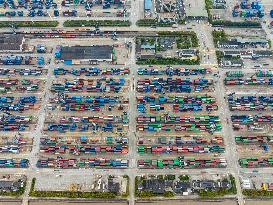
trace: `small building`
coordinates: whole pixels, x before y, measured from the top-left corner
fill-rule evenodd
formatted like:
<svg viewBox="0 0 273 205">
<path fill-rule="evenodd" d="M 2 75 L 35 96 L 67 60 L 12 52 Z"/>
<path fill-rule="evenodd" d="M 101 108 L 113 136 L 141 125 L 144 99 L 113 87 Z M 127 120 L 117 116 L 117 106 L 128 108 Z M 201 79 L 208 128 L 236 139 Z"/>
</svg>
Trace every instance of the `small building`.
<svg viewBox="0 0 273 205">
<path fill-rule="evenodd" d="M 189 192 L 191 188 L 191 185 L 189 181 L 177 181 L 174 185 L 173 189 L 175 193 L 180 193 Z"/>
<path fill-rule="evenodd" d="M 153 192 L 154 193 L 159 194 L 163 194 L 165 191 L 165 180 L 161 179 L 145 179 L 143 183 L 144 190 Z"/>
<path fill-rule="evenodd" d="M 220 182 L 219 186 L 222 188 L 228 189 L 232 187 L 232 185 L 229 180 L 225 179 L 221 181 Z"/>
<path fill-rule="evenodd" d="M 253 51 L 240 51 L 240 57 L 243 59 L 252 59 L 253 57 Z"/>
<path fill-rule="evenodd" d="M 244 65 L 243 60 L 241 59 L 222 59 L 220 63 L 220 66 L 225 67 L 243 67 Z"/>
<path fill-rule="evenodd" d="M 0 191 L 18 191 L 20 187 L 20 182 L 18 181 L 0 181 Z"/>
<path fill-rule="evenodd" d="M 231 38 L 231 39 L 218 42 L 217 45 L 220 48 L 228 48 L 232 49 L 239 48 L 243 48 L 249 46 L 254 46 L 259 45 L 263 46 L 263 47 L 267 45 L 268 43 L 267 39 L 257 38 L 246 38 L 239 37 L 235 38 Z"/>
<path fill-rule="evenodd" d="M 14 34 L 12 35 L 1 35 L 0 38 L 0 51 L 3 52 L 22 52 L 23 50 L 23 45 L 25 41 L 25 39 L 23 35 L 19 34 L 14 35 Z"/>
<path fill-rule="evenodd" d="M 120 191 L 120 184 L 117 182 L 113 182 L 115 181 L 111 178 L 109 178 L 108 181 L 107 188 L 108 186 L 108 191 L 114 193 L 119 193 Z"/>
<path fill-rule="evenodd" d="M 193 180 L 192 183 L 192 187 L 197 190 L 204 189 L 218 189 L 219 187 L 219 186 L 215 181 L 211 180 Z"/>
<path fill-rule="evenodd" d="M 213 7 L 216 8 L 224 8 L 222 9 L 226 8 L 226 1 L 224 0 L 213 0 Z"/>
<path fill-rule="evenodd" d="M 140 54 L 142 55 L 138 55 L 137 58 L 139 60 L 147 60 L 145 59 L 155 58 L 156 57 L 155 54 Z"/>
<path fill-rule="evenodd" d="M 156 0 L 156 9 L 158 17 L 158 20 L 161 22 L 170 22 L 175 23 L 177 20 L 176 10 L 177 8 L 177 1 L 175 0 Z"/>
<path fill-rule="evenodd" d="M 253 58 L 259 58 L 272 57 L 272 51 L 268 50 L 255 50 L 257 51 L 253 51 Z"/>
<path fill-rule="evenodd" d="M 147 44 L 142 44 L 141 47 L 141 49 L 148 50 L 155 50 L 156 47 L 154 43 L 153 45 Z"/>
<path fill-rule="evenodd" d="M 197 50 L 195 49 L 184 49 L 177 51 L 178 57 L 185 58 L 191 58 L 197 56 Z"/>
<path fill-rule="evenodd" d="M 223 51 L 224 58 L 225 57 L 240 57 L 240 51 Z"/>
<path fill-rule="evenodd" d="M 264 45 L 268 44 L 268 43 L 267 39 L 261 38 L 246 38 L 238 37 L 233 40 L 237 41 L 237 42 L 242 45 L 246 44 L 253 45 Z"/>
<path fill-rule="evenodd" d="M 152 0 L 144 0 L 144 10 L 147 11 L 151 11 L 152 9 Z"/>
<path fill-rule="evenodd" d="M 163 51 L 165 51 L 169 49 L 172 49 L 174 44 L 175 44 L 176 40 L 175 37 L 161 37 L 157 39 L 159 40 L 158 41 L 160 45 L 160 49 Z"/>
<path fill-rule="evenodd" d="M 223 48 L 234 49 L 239 48 L 240 44 L 241 43 L 239 43 L 235 40 L 227 40 L 223 41 L 219 41 L 217 44 L 218 49 L 219 48 Z"/>
<path fill-rule="evenodd" d="M 250 179 L 241 179 L 241 185 L 243 189 L 251 189 L 251 183 Z"/>
</svg>

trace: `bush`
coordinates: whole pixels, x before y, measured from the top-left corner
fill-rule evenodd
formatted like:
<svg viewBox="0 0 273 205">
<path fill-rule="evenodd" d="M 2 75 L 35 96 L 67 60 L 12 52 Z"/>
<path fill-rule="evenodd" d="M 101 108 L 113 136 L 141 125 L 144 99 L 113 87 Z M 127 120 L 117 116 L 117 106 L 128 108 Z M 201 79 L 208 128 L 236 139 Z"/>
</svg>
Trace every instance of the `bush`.
<svg viewBox="0 0 273 205">
<path fill-rule="evenodd" d="M 214 44 L 215 47 L 217 47 L 217 43 L 221 41 L 227 40 L 227 36 L 224 30 L 216 31 L 218 30 L 213 30 L 212 33 Z"/>
<path fill-rule="evenodd" d="M 179 178 L 181 181 L 189 181 L 189 179 L 190 179 L 188 175 L 180 175 Z"/>
<path fill-rule="evenodd" d="M 157 195 L 149 191 L 136 191 L 136 196 L 142 198 L 147 198 L 156 196 Z"/>
<path fill-rule="evenodd" d="M 11 27 L 13 25 L 16 27 L 14 28 L 19 27 L 57 27 L 59 23 L 57 22 L 59 21 L 0 21 L 0 27 Z"/>
<path fill-rule="evenodd" d="M 167 180 L 175 180 L 176 176 L 175 178 L 175 175 L 165 175 L 164 179 Z"/>
<path fill-rule="evenodd" d="M 127 27 L 131 25 L 130 21 L 126 20 L 127 21 L 119 20 L 68 20 L 63 23 L 64 27 L 74 27 L 91 26 L 108 26 Z"/>
<path fill-rule="evenodd" d="M 250 189 L 246 189 L 242 190 L 243 195 L 254 198 L 257 197 L 272 197 L 273 195 L 273 191 L 264 190 Z"/>
<path fill-rule="evenodd" d="M 220 64 L 221 61 L 224 56 L 223 52 L 218 50 L 216 50 L 216 55 L 218 64 Z"/>
<path fill-rule="evenodd" d="M 170 191 L 165 191 L 163 195 L 165 197 L 174 197 L 175 195 L 175 193 Z"/>
</svg>

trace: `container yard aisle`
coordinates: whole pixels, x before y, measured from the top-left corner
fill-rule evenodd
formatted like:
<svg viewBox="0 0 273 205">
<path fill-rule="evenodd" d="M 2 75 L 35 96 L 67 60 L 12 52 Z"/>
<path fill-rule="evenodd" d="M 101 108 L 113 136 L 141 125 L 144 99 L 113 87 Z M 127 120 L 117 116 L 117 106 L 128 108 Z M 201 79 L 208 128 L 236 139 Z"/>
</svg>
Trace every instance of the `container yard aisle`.
<svg viewBox="0 0 273 205">
<path fill-rule="evenodd" d="M 36 171 L 38 171 L 38 167 L 37 169 L 36 164 L 39 158 L 40 146 L 40 138 L 42 137 L 44 124 L 46 115 L 46 108 L 49 98 L 50 92 L 50 88 L 54 77 L 53 73 L 50 68 L 54 67 L 53 63 L 55 62 L 51 61 L 50 64 L 46 65 L 45 67 L 48 71 L 46 78 L 45 88 L 43 93 L 42 94 L 42 99 L 41 106 L 40 108 L 37 116 L 39 116 L 38 120 L 37 125 L 34 132 L 30 133 L 33 139 L 33 147 L 31 152 L 29 155 L 29 161 L 30 165 L 29 168 L 31 171 L 29 174 L 26 187 L 26 190 L 23 196 L 23 205 L 27 205 L 28 201 L 29 193 L 31 185 L 31 181 L 35 176 Z"/>
<path fill-rule="evenodd" d="M 224 83 L 224 79 L 225 73 L 220 70 L 219 73 L 219 77 L 217 81 L 215 86 L 217 95 L 218 97 L 218 103 L 220 110 L 220 116 L 222 123 L 222 132 L 224 136 L 225 141 L 226 153 L 226 157 L 228 165 L 227 167 L 231 170 L 232 170 L 232 174 L 234 175 L 236 181 L 237 193 L 237 198 L 240 205 L 244 205 L 244 201 L 242 192 L 240 184 L 239 173 L 239 167 L 238 163 L 239 157 L 236 149 L 236 145 L 231 125 L 227 122 L 231 122 L 230 116 L 231 116 L 230 112 L 229 111 L 228 105 L 225 99 L 226 99 L 226 95 Z"/>
<path fill-rule="evenodd" d="M 135 41 L 132 40 L 132 45 L 129 62 L 130 73 L 129 77 L 130 81 L 129 92 L 129 152 L 128 159 L 130 160 L 129 165 L 129 169 L 130 169 L 128 174 L 130 179 L 130 183 L 129 204 L 131 205 L 135 204 L 134 194 L 135 192 L 135 174 L 137 167 L 136 161 L 137 161 L 136 157 L 137 153 L 136 144 L 137 144 L 136 133 L 136 119 L 137 115 L 136 106 L 136 97 L 135 92 L 137 77 L 136 79 L 137 73 L 137 68 L 135 62 Z"/>
</svg>

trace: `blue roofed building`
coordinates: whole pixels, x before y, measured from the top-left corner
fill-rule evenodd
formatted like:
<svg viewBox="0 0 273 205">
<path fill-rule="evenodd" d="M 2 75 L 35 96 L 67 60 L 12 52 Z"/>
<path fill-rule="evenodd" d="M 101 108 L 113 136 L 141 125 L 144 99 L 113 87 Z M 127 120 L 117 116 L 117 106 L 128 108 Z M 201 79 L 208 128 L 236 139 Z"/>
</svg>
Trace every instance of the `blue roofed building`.
<svg viewBox="0 0 273 205">
<path fill-rule="evenodd" d="M 152 0 L 144 0 L 144 10 L 147 11 L 151 11 L 152 9 Z"/>
</svg>

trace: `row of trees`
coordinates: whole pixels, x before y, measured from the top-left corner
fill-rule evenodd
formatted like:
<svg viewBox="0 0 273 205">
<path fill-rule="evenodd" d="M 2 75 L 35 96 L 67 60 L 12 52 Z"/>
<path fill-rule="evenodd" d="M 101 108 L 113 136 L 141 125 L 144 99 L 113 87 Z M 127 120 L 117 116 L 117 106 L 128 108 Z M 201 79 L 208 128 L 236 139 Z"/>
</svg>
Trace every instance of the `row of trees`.
<svg viewBox="0 0 273 205">
<path fill-rule="evenodd" d="M 256 197 L 267 196 L 265 197 L 269 196 L 267 197 L 271 196 L 269 197 L 273 196 L 273 191 L 264 190 L 250 189 L 245 189 L 242 191 L 243 195 L 250 197 Z"/>
<path fill-rule="evenodd" d="M 222 41 L 227 40 L 227 36 L 228 37 L 224 30 L 216 31 L 218 30 L 213 30 L 212 33 L 214 44 L 215 47 L 217 47 L 217 43 L 220 41 Z"/>
<path fill-rule="evenodd" d="M 140 19 L 136 22 L 137 26 L 143 27 L 150 26 L 166 27 L 172 26 L 175 23 L 169 22 L 158 22 L 158 20 L 156 19 Z"/>
<path fill-rule="evenodd" d="M 152 58 L 139 60 L 138 59 L 136 63 L 139 65 L 199 65 L 200 63 L 200 59 L 195 60 L 187 59 L 183 59 L 176 57 L 172 57 L 174 58 Z"/>
<path fill-rule="evenodd" d="M 9 27 L 14 26 L 15 28 L 18 27 L 57 27 L 59 23 L 57 22 L 59 21 L 0 21 L 0 28 L 7 27 Z"/>
<path fill-rule="evenodd" d="M 90 26 L 108 26 L 125 27 L 129 27 L 131 24 L 132 23 L 128 20 L 122 21 L 124 20 L 68 20 L 63 23 L 64 27 L 73 27 Z"/>
<path fill-rule="evenodd" d="M 237 22 L 222 20 L 214 20 L 210 23 L 214 26 L 222 26 L 226 27 L 243 28 L 260 28 L 262 27 L 260 23 L 259 22 L 247 21 L 243 21 Z"/>
</svg>

